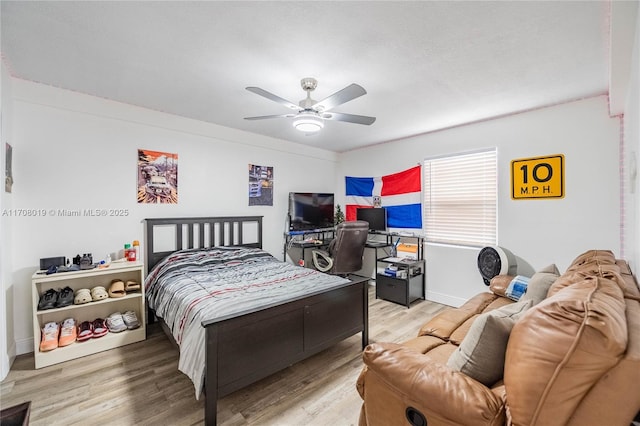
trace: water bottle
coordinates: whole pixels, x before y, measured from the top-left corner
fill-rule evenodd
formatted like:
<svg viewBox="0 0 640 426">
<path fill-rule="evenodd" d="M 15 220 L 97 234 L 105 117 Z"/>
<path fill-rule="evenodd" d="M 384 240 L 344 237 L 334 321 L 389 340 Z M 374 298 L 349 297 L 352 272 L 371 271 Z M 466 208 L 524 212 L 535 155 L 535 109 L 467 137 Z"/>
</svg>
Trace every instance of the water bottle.
<svg viewBox="0 0 640 426">
<path fill-rule="evenodd" d="M 138 240 L 134 240 L 133 242 L 133 246 L 134 254 L 135 258 L 134 261 L 140 261 L 141 258 L 140 253 L 140 244 Z"/>
</svg>

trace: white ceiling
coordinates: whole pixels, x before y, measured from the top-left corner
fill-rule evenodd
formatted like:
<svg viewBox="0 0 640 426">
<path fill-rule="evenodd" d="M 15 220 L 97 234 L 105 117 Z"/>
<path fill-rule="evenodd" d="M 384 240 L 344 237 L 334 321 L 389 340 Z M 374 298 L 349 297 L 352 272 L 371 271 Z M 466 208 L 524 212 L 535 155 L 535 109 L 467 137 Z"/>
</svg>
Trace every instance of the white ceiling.
<svg viewBox="0 0 640 426">
<path fill-rule="evenodd" d="M 609 3 L 597 1 L 528 2 L 342 1 L 259 1 L 71 2 L 67 1 L 19 2 L 1 0 L 1 56 L 13 76 L 139 106 L 339 152 L 533 108 L 606 93 L 608 87 Z M 314 76 L 319 82 L 313 97 L 319 101 L 355 81 L 369 93 L 335 108 L 336 112 L 374 116 L 378 119 L 371 127 L 329 120 L 320 134 L 308 136 L 293 129 L 290 118 L 250 121 L 243 117 L 289 113 L 287 108 L 245 90 L 245 86 L 257 86 L 295 103 L 304 98 L 299 79 Z"/>
</svg>

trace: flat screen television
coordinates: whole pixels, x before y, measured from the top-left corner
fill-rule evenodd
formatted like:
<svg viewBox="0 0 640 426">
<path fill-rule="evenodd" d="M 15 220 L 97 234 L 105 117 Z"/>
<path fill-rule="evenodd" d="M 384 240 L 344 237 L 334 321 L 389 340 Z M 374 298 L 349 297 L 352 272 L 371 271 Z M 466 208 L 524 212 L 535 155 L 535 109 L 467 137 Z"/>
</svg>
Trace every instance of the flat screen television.
<svg viewBox="0 0 640 426">
<path fill-rule="evenodd" d="M 290 231 L 295 231 L 315 229 L 330 228 L 334 226 L 334 193 L 311 193 L 289 192 L 289 227 Z"/>
<path fill-rule="evenodd" d="M 387 217 L 385 208 L 358 208 L 356 211 L 356 219 L 368 222 L 370 231 L 386 231 L 387 227 Z"/>
</svg>

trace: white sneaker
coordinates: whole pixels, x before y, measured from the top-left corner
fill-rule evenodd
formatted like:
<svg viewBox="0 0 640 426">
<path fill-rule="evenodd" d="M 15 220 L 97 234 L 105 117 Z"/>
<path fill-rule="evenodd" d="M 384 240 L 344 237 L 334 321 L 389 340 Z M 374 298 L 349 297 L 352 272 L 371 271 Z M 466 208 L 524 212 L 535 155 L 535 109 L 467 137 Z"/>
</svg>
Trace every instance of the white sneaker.
<svg viewBox="0 0 640 426">
<path fill-rule="evenodd" d="M 122 314 L 119 312 L 115 312 L 105 319 L 110 332 L 114 333 L 118 333 L 123 331 L 127 329 L 127 326 L 124 321 Z"/>
<path fill-rule="evenodd" d="M 134 329 L 140 327 L 140 324 L 134 311 L 126 311 L 122 316 L 123 319 L 125 324 L 128 329 Z"/>
</svg>

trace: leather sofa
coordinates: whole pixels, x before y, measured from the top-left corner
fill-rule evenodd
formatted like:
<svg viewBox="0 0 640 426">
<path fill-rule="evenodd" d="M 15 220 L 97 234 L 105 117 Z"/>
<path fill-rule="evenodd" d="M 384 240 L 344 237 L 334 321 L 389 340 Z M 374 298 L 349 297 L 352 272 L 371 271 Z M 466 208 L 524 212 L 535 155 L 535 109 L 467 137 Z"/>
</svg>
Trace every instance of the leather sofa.
<svg viewBox="0 0 640 426">
<path fill-rule="evenodd" d="M 357 381 L 357 389 L 363 400 L 359 424 L 363 425 L 526 425 L 547 426 L 560 425 L 629 426 L 640 407 L 640 293 L 637 282 L 625 261 L 617 260 L 611 251 L 591 250 L 577 257 L 562 276 L 553 265 L 534 274 L 524 295 L 518 303 L 504 296 L 507 286 L 513 277 L 497 276 L 491 280 L 490 291 L 476 295 L 459 308 L 449 308 L 435 316 L 420 329 L 417 337 L 403 343 L 373 343 L 363 351 L 364 367 Z M 488 347 L 478 350 L 483 343 L 495 341 Z M 536 292 L 542 296 L 535 300 Z"/>
</svg>

